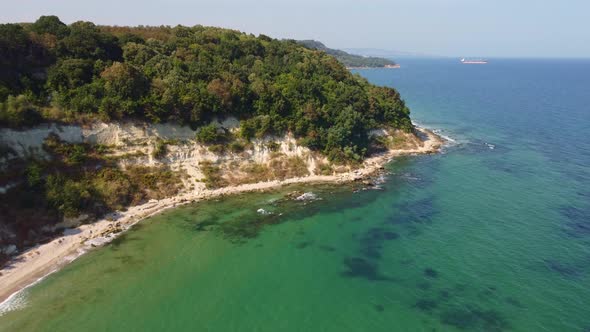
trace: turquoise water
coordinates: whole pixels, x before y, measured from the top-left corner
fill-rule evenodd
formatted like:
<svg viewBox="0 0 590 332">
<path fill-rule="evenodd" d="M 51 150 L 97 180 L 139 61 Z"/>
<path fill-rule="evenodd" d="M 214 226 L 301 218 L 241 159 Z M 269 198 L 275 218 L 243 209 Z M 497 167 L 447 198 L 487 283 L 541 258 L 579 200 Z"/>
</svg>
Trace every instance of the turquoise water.
<svg viewBox="0 0 590 332">
<path fill-rule="evenodd" d="M 495 60 L 485 66 L 466 66 L 450 60 L 405 60 L 399 70 L 358 70 L 373 83 L 397 86 L 412 109 L 414 120 L 453 138 L 458 142 L 438 155 L 401 158 L 388 165 L 389 174 L 381 190 L 356 191 L 355 185 L 291 187 L 268 193 L 248 194 L 179 208 L 148 219 L 114 243 L 90 253 L 25 292 L 26 307 L 0 316 L 1 331 L 532 331 L 587 331 L 590 327 L 590 111 L 590 61 L 558 60 Z M 315 192 L 320 200 L 299 203 L 285 198 L 285 194 L 295 189 Z M 275 213 L 267 216 L 255 213 L 259 207 Z"/>
</svg>

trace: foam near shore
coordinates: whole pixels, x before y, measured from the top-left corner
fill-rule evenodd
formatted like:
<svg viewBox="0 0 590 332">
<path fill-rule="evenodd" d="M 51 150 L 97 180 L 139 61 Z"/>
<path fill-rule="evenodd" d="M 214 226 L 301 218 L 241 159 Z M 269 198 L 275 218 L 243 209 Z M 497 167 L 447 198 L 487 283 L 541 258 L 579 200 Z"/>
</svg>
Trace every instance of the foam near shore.
<svg viewBox="0 0 590 332">
<path fill-rule="evenodd" d="M 63 236 L 54 239 L 50 242 L 36 246 L 22 253 L 10 261 L 0 272 L 0 310 L 0 315 L 10 310 L 18 309 L 24 305 L 24 298 L 17 293 L 46 276 L 59 269 L 94 247 L 99 247 L 109 242 L 138 222 L 165 210 L 182 205 L 225 195 L 254 191 L 266 190 L 290 184 L 303 183 L 341 183 L 359 180 L 367 177 L 377 172 L 389 161 L 396 156 L 405 155 L 435 153 L 439 151 L 445 142 L 442 138 L 429 130 L 418 128 L 419 134 L 423 144 L 418 147 L 407 149 L 391 149 L 379 155 L 367 158 L 360 169 L 336 175 L 315 175 L 232 186 L 215 189 L 202 189 L 159 200 L 153 200 L 141 205 L 130 207 L 125 211 L 113 213 L 96 222 L 65 230 Z"/>
</svg>

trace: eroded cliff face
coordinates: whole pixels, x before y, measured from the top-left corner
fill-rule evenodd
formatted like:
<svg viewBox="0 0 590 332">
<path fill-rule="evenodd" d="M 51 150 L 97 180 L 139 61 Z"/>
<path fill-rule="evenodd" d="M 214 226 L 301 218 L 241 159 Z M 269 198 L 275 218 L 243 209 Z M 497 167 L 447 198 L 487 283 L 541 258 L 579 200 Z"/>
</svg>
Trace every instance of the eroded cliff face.
<svg viewBox="0 0 590 332">
<path fill-rule="evenodd" d="M 255 139 L 243 146 L 239 151 L 226 150 L 212 152 L 208 146 L 198 143 L 195 138 L 197 131 L 187 126 L 181 126 L 174 124 L 149 124 L 128 122 L 126 123 L 95 123 L 87 126 L 48 124 L 25 130 L 0 129 L 0 143 L 5 151 L 0 158 L 0 168 L 5 169 L 12 161 L 25 158 L 50 158 L 43 148 L 44 141 L 51 135 L 55 135 L 64 142 L 98 144 L 108 147 L 106 156 L 115 158 L 120 166 L 124 168 L 135 165 L 148 166 L 166 166 L 173 170 L 181 173 L 186 190 L 201 190 L 206 188 L 206 179 L 213 169 L 223 182 L 223 186 L 255 181 L 277 179 L 288 177 L 330 173 L 334 171 L 325 157 L 297 144 L 295 138 L 290 135 Z M 219 129 L 234 133 L 238 130 L 239 123 L 234 117 L 214 122 Z M 5 192 L 12 183 L 4 183 L 1 189 Z M 293 171 L 278 169 L 296 167 Z"/>
<path fill-rule="evenodd" d="M 48 124 L 25 130 L 0 129 L 0 203 L 0 264 L 15 252 L 52 237 L 63 229 L 77 226 L 130 207 L 173 196 L 203 197 L 212 192 L 207 189 L 252 183 L 265 186 L 262 182 L 288 179 L 292 182 L 329 178 L 332 182 L 357 180 L 381 167 L 384 159 L 403 154 L 438 152 L 441 142 L 432 133 L 422 130 L 410 133 L 380 129 L 370 133 L 381 146 L 382 155 L 372 156 L 354 166 L 331 164 L 325 156 L 298 145 L 296 139 L 290 135 L 255 139 L 249 142 L 238 140 L 217 146 L 200 144 L 196 139 L 197 130 L 173 124 L 124 123 L 95 123 L 88 126 Z M 71 187 L 60 184 L 50 192 L 47 188 L 49 173 L 72 175 Z M 236 138 L 239 124 L 235 118 L 214 122 L 218 130 L 231 133 Z M 46 170 L 36 175 L 46 186 L 38 189 L 29 178 L 29 165 L 42 164 Z M 70 165 L 67 155 L 57 150 L 65 147 L 66 153 L 82 146 L 87 158 Z M 73 208 L 79 213 L 68 216 L 63 206 L 76 197 L 86 197 Z M 315 175 L 329 175 L 322 177 L 296 179 Z M 85 144 L 80 146 L 74 146 L 62 143 Z M 44 158 L 48 163 L 37 163 Z M 233 188 L 222 188 L 230 193 Z M 353 171 L 352 167 L 361 167 Z"/>
<path fill-rule="evenodd" d="M 180 179 L 181 185 L 174 184 L 170 189 L 158 187 L 161 193 L 144 195 L 149 199 L 155 196 L 162 198 L 162 193 L 177 195 L 182 193 L 199 194 L 211 188 L 306 176 L 333 171 L 325 157 L 297 144 L 293 136 L 269 137 L 240 142 L 239 148 L 230 148 L 231 144 L 224 144 L 221 150 L 196 142 L 197 130 L 174 124 L 151 124 L 127 122 L 123 123 L 94 123 L 88 126 L 47 124 L 24 130 L 0 129 L 0 200 L 11 198 L 11 193 L 20 188 L 27 187 L 27 179 L 22 170 L 31 159 L 52 161 L 54 157 L 43 148 L 49 137 L 65 143 L 78 144 L 85 143 L 95 147 L 101 146 L 100 152 L 101 162 L 95 165 L 90 162 L 84 165 L 98 174 L 106 161 L 132 174 L 139 166 L 153 170 L 156 174 L 165 169 L 172 170 L 176 179 Z M 69 217 L 54 211 L 50 214 L 31 208 L 26 213 L 10 202 L 2 206 L 10 212 L 0 218 L 0 265 L 10 255 L 46 238 L 50 238 L 61 229 L 75 227 L 101 216 L 92 213 Z M 233 118 L 215 122 L 219 130 L 236 134 L 240 123 Z M 150 188 L 140 188 L 151 193 Z M 65 174 L 69 173 L 67 169 L 62 170 Z"/>
</svg>

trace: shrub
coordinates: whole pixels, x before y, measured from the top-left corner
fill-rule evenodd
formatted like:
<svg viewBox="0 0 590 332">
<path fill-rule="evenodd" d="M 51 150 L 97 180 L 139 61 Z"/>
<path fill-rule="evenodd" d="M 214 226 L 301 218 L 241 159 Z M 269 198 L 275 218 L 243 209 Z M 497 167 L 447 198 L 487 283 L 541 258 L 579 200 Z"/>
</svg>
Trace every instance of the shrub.
<svg viewBox="0 0 590 332">
<path fill-rule="evenodd" d="M 29 187 L 35 187 L 39 186 L 42 182 L 43 181 L 42 174 L 43 170 L 40 164 L 36 162 L 31 162 L 27 167 L 25 171 L 26 176 Z"/>
<path fill-rule="evenodd" d="M 211 144 L 220 143 L 224 141 L 226 137 L 225 133 L 222 129 L 218 129 L 215 124 L 211 123 L 211 124 L 202 127 L 197 131 L 196 136 L 197 141 L 203 144 Z"/>
<path fill-rule="evenodd" d="M 320 174 L 321 175 L 332 175 L 333 171 L 331 165 L 328 163 L 319 162 L 321 163 L 317 164 L 316 172 Z"/>
<path fill-rule="evenodd" d="M 227 184 L 223 178 L 222 179 L 221 169 L 217 166 L 207 161 L 203 161 L 199 163 L 201 171 L 205 177 L 203 182 L 204 182 L 207 188 L 211 189 L 221 187 Z"/>
<path fill-rule="evenodd" d="M 152 157 L 156 159 L 158 159 L 164 156 L 167 152 L 167 143 L 161 140 L 157 140 L 155 144 L 154 148 L 152 152 Z"/>
<path fill-rule="evenodd" d="M 37 124 L 41 122 L 41 117 L 33 105 L 31 97 L 24 95 L 13 96 L 11 94 L 4 102 L 0 102 L 0 126 L 5 125 L 5 126 L 16 127 L 29 126 Z"/>
<path fill-rule="evenodd" d="M 83 144 L 74 144 L 63 142 L 56 134 L 52 133 L 46 137 L 43 144 L 43 148 L 55 157 L 60 159 L 68 165 L 78 165 L 84 162 L 88 159 L 88 155 L 89 149 L 87 145 Z"/>
<path fill-rule="evenodd" d="M 240 153 L 244 151 L 245 147 L 246 146 L 242 143 L 238 141 L 234 141 L 229 144 L 229 148 L 231 152 L 236 153 Z"/>
<path fill-rule="evenodd" d="M 66 163 L 72 164 L 74 165 L 79 164 L 85 161 L 87 158 L 86 150 L 84 146 L 80 144 L 76 144 L 74 145 L 69 145 L 69 149 L 66 150 Z"/>
<path fill-rule="evenodd" d="M 132 183 L 124 172 L 115 168 L 106 168 L 101 170 L 91 178 L 92 185 L 97 195 L 109 210 L 118 210 L 131 203 L 133 194 L 143 189 Z"/>
<path fill-rule="evenodd" d="M 281 145 L 278 143 L 274 141 L 271 141 L 267 143 L 266 146 L 269 150 L 273 152 L 277 152 L 279 149 Z"/>
<path fill-rule="evenodd" d="M 213 144 L 208 147 L 208 150 L 213 153 L 220 154 L 224 153 L 226 148 L 225 145 L 221 144 Z"/>
<path fill-rule="evenodd" d="M 56 209 L 66 217 L 75 217 L 79 215 L 83 209 L 87 208 L 92 197 L 90 187 L 86 182 L 81 182 L 66 178 L 65 175 L 57 174 L 48 176 L 45 190 L 48 203 Z"/>
</svg>

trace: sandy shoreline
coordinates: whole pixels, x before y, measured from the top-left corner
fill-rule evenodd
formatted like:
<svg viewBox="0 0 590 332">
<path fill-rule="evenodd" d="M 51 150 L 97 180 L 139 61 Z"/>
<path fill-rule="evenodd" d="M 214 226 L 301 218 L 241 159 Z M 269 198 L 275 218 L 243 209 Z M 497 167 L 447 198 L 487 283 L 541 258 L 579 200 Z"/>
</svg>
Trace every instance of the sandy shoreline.
<svg viewBox="0 0 590 332">
<path fill-rule="evenodd" d="M 355 181 L 368 177 L 381 169 L 383 165 L 394 157 L 403 155 L 437 153 L 445 142 L 441 137 L 426 129 L 417 129 L 425 135 L 423 146 L 412 150 L 390 150 L 383 154 L 366 159 L 362 168 L 354 171 L 335 175 L 313 175 L 304 177 L 255 183 L 209 190 L 205 190 L 183 193 L 174 197 L 158 200 L 153 200 L 147 203 L 129 208 L 123 212 L 115 212 L 103 219 L 71 229 L 64 230 L 64 235 L 54 239 L 50 242 L 33 247 L 14 258 L 0 271 L 0 308 L 6 304 L 15 294 L 47 275 L 61 268 L 92 248 L 100 246 L 111 241 L 139 221 L 159 213 L 167 209 L 220 196 L 246 192 L 266 190 L 296 183 L 339 183 Z"/>
</svg>

